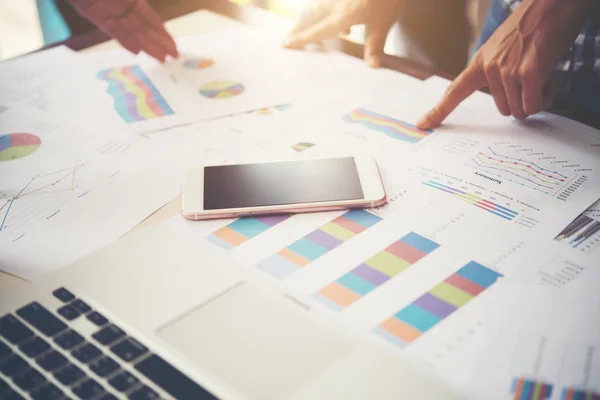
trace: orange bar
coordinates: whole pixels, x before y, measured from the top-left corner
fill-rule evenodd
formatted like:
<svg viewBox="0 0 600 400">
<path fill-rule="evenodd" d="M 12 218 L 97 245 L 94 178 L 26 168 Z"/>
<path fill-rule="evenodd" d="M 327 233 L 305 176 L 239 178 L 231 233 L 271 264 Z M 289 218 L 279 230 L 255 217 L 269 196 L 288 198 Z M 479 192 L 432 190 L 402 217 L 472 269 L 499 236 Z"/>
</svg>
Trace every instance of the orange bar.
<svg viewBox="0 0 600 400">
<path fill-rule="evenodd" d="M 295 253 L 287 248 L 285 248 L 281 250 L 277 253 L 289 261 L 299 266 L 305 266 L 311 262 L 307 259 Z"/>
<path fill-rule="evenodd" d="M 213 235 L 218 237 L 224 240 L 234 246 L 237 246 L 247 241 L 248 238 L 226 226 L 214 232 Z"/>
<path fill-rule="evenodd" d="M 524 387 L 524 379 L 520 378 L 522 379 L 518 379 L 514 394 L 514 399 L 519 400 L 521 397 L 523 393 Z"/>
<path fill-rule="evenodd" d="M 390 333 L 396 336 L 405 342 L 408 343 L 413 341 L 422 335 L 422 332 L 411 326 L 399 320 L 394 317 L 391 317 L 379 326 L 384 329 Z"/>
<path fill-rule="evenodd" d="M 336 282 L 332 282 L 332 283 L 325 287 L 321 289 L 318 293 L 323 296 L 327 298 L 333 302 L 343 307 L 347 307 L 360 298 L 361 296 L 341 285 Z"/>
</svg>

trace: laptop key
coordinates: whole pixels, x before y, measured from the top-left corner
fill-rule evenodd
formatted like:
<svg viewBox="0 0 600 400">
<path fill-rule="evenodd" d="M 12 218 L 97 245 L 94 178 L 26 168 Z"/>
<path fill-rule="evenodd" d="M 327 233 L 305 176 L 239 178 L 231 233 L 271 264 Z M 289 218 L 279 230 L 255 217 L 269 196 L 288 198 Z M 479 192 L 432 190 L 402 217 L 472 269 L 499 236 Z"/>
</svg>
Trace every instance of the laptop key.
<svg viewBox="0 0 600 400">
<path fill-rule="evenodd" d="M 45 335 L 48 336 L 53 336 L 67 328 L 66 324 L 61 321 L 38 302 L 33 302 L 16 311 L 18 315 Z"/>
<path fill-rule="evenodd" d="M 28 363 L 18 355 L 14 353 L 6 357 L 0 361 L 0 372 L 9 377 L 13 377 L 23 371 L 29 367 Z"/>
<path fill-rule="evenodd" d="M 84 338 L 76 332 L 72 330 L 69 330 L 65 332 L 54 338 L 54 341 L 57 345 L 66 350 L 69 350 L 84 342 Z"/>
<path fill-rule="evenodd" d="M 154 354 L 135 365 L 135 368 L 147 378 L 177 399 L 212 400 L 217 400 L 217 398 L 203 388 L 160 357 Z"/>
<path fill-rule="evenodd" d="M 30 393 L 31 397 L 35 400 L 49 400 L 62 399 L 66 398 L 65 394 L 57 387 L 53 383 L 48 383 L 35 389 Z"/>
<path fill-rule="evenodd" d="M 86 344 L 72 351 L 72 355 L 79 361 L 86 364 L 97 358 L 103 354 L 97 347 L 90 343 L 86 343 Z"/>
<path fill-rule="evenodd" d="M 120 392 L 124 392 L 128 390 L 139 383 L 138 379 L 130 373 L 126 371 L 124 371 L 109 380 L 109 384 L 114 388 Z"/>
<path fill-rule="evenodd" d="M 0 341 L 0 359 L 1 359 L 11 354 L 12 352 L 12 350 L 2 341 Z"/>
<path fill-rule="evenodd" d="M 90 311 L 91 307 L 86 303 L 80 299 L 78 299 L 70 303 L 72 307 L 76 309 L 80 314 L 84 314 Z"/>
<path fill-rule="evenodd" d="M 159 396 L 155 391 L 151 389 L 146 386 L 142 386 L 142 387 L 132 392 L 128 397 L 131 400 L 152 400 L 157 399 L 160 397 Z"/>
<path fill-rule="evenodd" d="M 13 382 L 20 388 L 26 391 L 30 391 L 36 387 L 43 384 L 47 382 L 46 378 L 35 369 L 30 367 L 13 377 Z"/>
<path fill-rule="evenodd" d="M 74 383 L 86 377 L 86 375 L 81 369 L 76 366 L 72 364 L 68 364 L 68 365 L 59 370 L 54 372 L 54 377 L 65 386 L 70 386 Z"/>
<path fill-rule="evenodd" d="M 55 370 L 67 364 L 68 360 L 61 354 L 54 350 L 47 353 L 36 359 L 36 361 L 41 367 L 50 372 Z"/>
<path fill-rule="evenodd" d="M 26 342 L 24 342 L 19 345 L 19 349 L 29 357 L 34 358 L 45 352 L 50 349 L 50 345 L 45 341 L 39 337 L 36 336 Z"/>
<path fill-rule="evenodd" d="M 71 390 L 81 399 L 91 399 L 96 397 L 104 393 L 106 393 L 103 387 L 99 383 L 92 379 L 88 379 L 82 383 Z"/>
<path fill-rule="evenodd" d="M 87 315 L 87 319 L 89 320 L 96 325 L 100 327 L 104 326 L 105 325 L 109 322 L 108 319 L 99 313 L 95 311 L 93 311 Z"/>
<path fill-rule="evenodd" d="M 125 332 L 123 332 L 120 328 L 113 324 L 112 324 L 103 328 L 99 331 L 93 334 L 92 337 L 101 344 L 108 345 L 121 338 L 121 337 L 125 336 Z"/>
<path fill-rule="evenodd" d="M 53 291 L 53 295 L 61 301 L 66 303 L 74 299 L 75 297 L 72 293 L 63 287 L 60 288 Z"/>
<path fill-rule="evenodd" d="M 130 337 L 120 342 L 111 348 L 111 351 L 124 361 L 130 362 L 134 360 L 143 354 L 147 353 L 148 349 L 133 338 Z"/>
<path fill-rule="evenodd" d="M 89 368 L 96 374 L 101 377 L 105 377 L 111 374 L 119 369 L 119 364 L 112 359 L 108 357 L 103 357 L 89 364 Z"/>
<path fill-rule="evenodd" d="M 57 310 L 58 314 L 60 315 L 64 318 L 69 321 L 71 321 L 75 319 L 81 315 L 80 312 L 70 305 L 64 305 Z"/>
<path fill-rule="evenodd" d="M 18 344 L 34 336 L 34 332 L 30 329 L 12 314 L 8 314 L 1 318 L 0 319 L 0 336 L 1 336 L 8 341 L 13 344 Z"/>
</svg>

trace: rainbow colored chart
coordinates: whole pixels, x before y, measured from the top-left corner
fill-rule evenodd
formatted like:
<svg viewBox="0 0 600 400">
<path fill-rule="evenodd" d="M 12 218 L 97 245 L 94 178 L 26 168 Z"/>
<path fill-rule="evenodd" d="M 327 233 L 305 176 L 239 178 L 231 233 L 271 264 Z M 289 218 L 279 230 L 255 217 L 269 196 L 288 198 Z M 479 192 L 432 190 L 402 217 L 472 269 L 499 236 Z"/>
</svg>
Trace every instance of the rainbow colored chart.
<svg viewBox="0 0 600 400">
<path fill-rule="evenodd" d="M 512 383 L 511 389 L 511 393 L 513 396 L 513 400 L 545 400 L 550 398 L 552 394 L 553 385 L 546 383 L 523 378 L 515 378 Z"/>
<path fill-rule="evenodd" d="M 13 133 L 0 136 L 0 161 L 10 161 L 26 157 L 37 151 L 41 144 L 41 139 L 35 135 L 27 133 Z"/>
<path fill-rule="evenodd" d="M 598 236 L 600 233 L 600 221 L 597 221 L 585 215 L 580 215 L 563 230 L 559 234 L 555 239 L 556 241 L 569 240 L 569 245 L 575 248 Z"/>
<path fill-rule="evenodd" d="M 471 261 L 426 293 L 375 328 L 375 332 L 393 344 L 404 347 L 416 340 L 425 333 L 495 283 L 502 275 L 476 262 Z"/>
<path fill-rule="evenodd" d="M 312 298 L 337 311 L 349 306 L 381 285 L 405 270 L 439 247 L 438 244 L 416 233 L 411 232 L 392 244 L 337 280 L 319 290 Z"/>
<path fill-rule="evenodd" d="M 128 123 L 132 123 L 174 114 L 173 110 L 148 77 L 139 66 L 135 65 L 107 69 L 100 71 L 96 77 L 108 83 L 108 87 L 107 92 L 114 98 L 114 108 L 124 121 Z"/>
<path fill-rule="evenodd" d="M 305 267 L 309 264 L 382 220 L 383 219 L 365 210 L 351 210 L 324 225 L 259 263 L 257 267 L 275 278 L 283 279 Z"/>
<path fill-rule="evenodd" d="M 301 152 L 306 150 L 314 146 L 315 146 L 315 144 L 307 142 L 300 142 L 292 146 L 292 149 L 297 152 Z"/>
<path fill-rule="evenodd" d="M 206 239 L 212 243 L 226 250 L 230 250 L 257 236 L 278 224 L 288 219 L 291 215 L 275 215 L 252 218 L 242 218 L 235 221 L 209 235 Z"/>
<path fill-rule="evenodd" d="M 281 104 L 283 105 L 278 105 L 271 107 L 264 108 L 249 112 L 252 114 L 264 116 L 267 116 L 279 113 L 284 111 L 290 108 L 292 104 Z"/>
<path fill-rule="evenodd" d="M 421 182 L 427 186 L 452 194 L 460 199 L 500 217 L 509 220 L 514 219 L 518 214 L 518 212 L 512 210 L 473 194 L 453 188 L 435 181 Z"/>
<path fill-rule="evenodd" d="M 243 93 L 245 89 L 244 85 L 238 82 L 232 81 L 214 81 L 204 85 L 199 89 L 199 93 L 204 96 L 208 98 L 215 99 L 225 99 L 237 96 Z"/>
<path fill-rule="evenodd" d="M 579 389 L 573 388 L 564 388 L 561 394 L 561 400 L 600 400 L 600 392 L 592 390 Z"/>
<path fill-rule="evenodd" d="M 182 64 L 184 68 L 191 69 L 205 69 L 210 67 L 214 65 L 215 61 L 212 59 L 204 57 L 200 57 L 196 58 L 193 58 L 185 60 Z"/>
<path fill-rule="evenodd" d="M 358 108 L 343 117 L 343 120 L 349 123 L 354 123 L 359 124 L 370 130 L 382 133 L 394 139 L 401 140 L 410 143 L 417 143 L 434 132 L 430 130 L 426 131 L 420 130 L 414 125 L 362 108 Z"/>
</svg>

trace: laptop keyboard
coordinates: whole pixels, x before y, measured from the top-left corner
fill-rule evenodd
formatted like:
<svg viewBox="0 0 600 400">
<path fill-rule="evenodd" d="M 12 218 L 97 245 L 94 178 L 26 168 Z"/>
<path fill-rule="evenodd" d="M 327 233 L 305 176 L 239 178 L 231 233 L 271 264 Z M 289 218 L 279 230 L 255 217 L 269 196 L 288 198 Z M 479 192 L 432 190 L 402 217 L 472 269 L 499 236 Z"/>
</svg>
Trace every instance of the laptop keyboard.
<svg viewBox="0 0 600 400">
<path fill-rule="evenodd" d="M 164 398 L 165 393 L 177 399 L 188 399 L 203 400 L 217 398 L 120 328 L 65 288 L 59 288 L 52 293 L 62 304 L 54 313 L 38 302 L 29 303 L 15 312 L 0 317 L 0 400 L 25 399 L 83 399 L 106 400 L 122 398 L 141 400 Z M 89 341 L 74 328 L 75 321 L 84 317 L 97 328 Z"/>
</svg>

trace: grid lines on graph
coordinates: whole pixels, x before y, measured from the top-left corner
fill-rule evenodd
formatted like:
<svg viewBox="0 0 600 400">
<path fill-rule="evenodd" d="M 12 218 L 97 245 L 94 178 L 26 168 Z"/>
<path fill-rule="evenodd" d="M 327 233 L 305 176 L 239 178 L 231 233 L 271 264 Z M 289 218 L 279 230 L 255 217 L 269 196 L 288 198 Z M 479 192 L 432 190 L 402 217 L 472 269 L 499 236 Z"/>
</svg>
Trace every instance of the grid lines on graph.
<svg viewBox="0 0 600 400">
<path fill-rule="evenodd" d="M 417 339 L 429 330 L 484 291 L 496 282 L 502 275 L 474 261 L 470 261 L 456 272 L 434 287 L 426 293 L 379 325 L 374 331 L 388 341 L 403 348 Z"/>
<path fill-rule="evenodd" d="M 223 249 L 230 250 L 261 234 L 271 228 L 288 219 L 291 215 L 274 215 L 269 216 L 246 218 L 241 218 L 234 221 L 226 226 L 219 229 L 206 237 L 206 240 Z"/>
<path fill-rule="evenodd" d="M 430 130 L 426 131 L 418 129 L 415 125 L 408 123 L 362 108 L 358 108 L 343 117 L 343 120 L 349 123 L 359 124 L 370 130 L 382 133 L 392 138 L 413 144 L 418 142 L 434 132 Z"/>
<path fill-rule="evenodd" d="M 364 210 L 351 210 L 338 217 L 262 261 L 256 266 L 275 278 L 282 279 L 298 271 L 309 264 L 382 220 L 382 218 Z"/>
<path fill-rule="evenodd" d="M 421 182 L 425 185 L 439 190 L 453 195 L 458 198 L 475 206 L 507 220 L 513 220 L 518 214 L 518 212 L 487 200 L 479 196 L 460 190 L 451 187 L 431 180 L 426 182 Z"/>
<path fill-rule="evenodd" d="M 511 389 L 511 393 L 513 396 L 513 400 L 545 400 L 550 398 L 552 394 L 553 386 L 552 384 L 524 378 L 515 378 L 512 383 Z"/>
<path fill-rule="evenodd" d="M 438 248 L 438 244 L 414 232 L 410 232 L 399 240 L 390 245 L 335 281 L 327 285 L 314 294 L 313 298 L 322 304 L 337 311 L 344 309 L 408 268 Z"/>
</svg>

